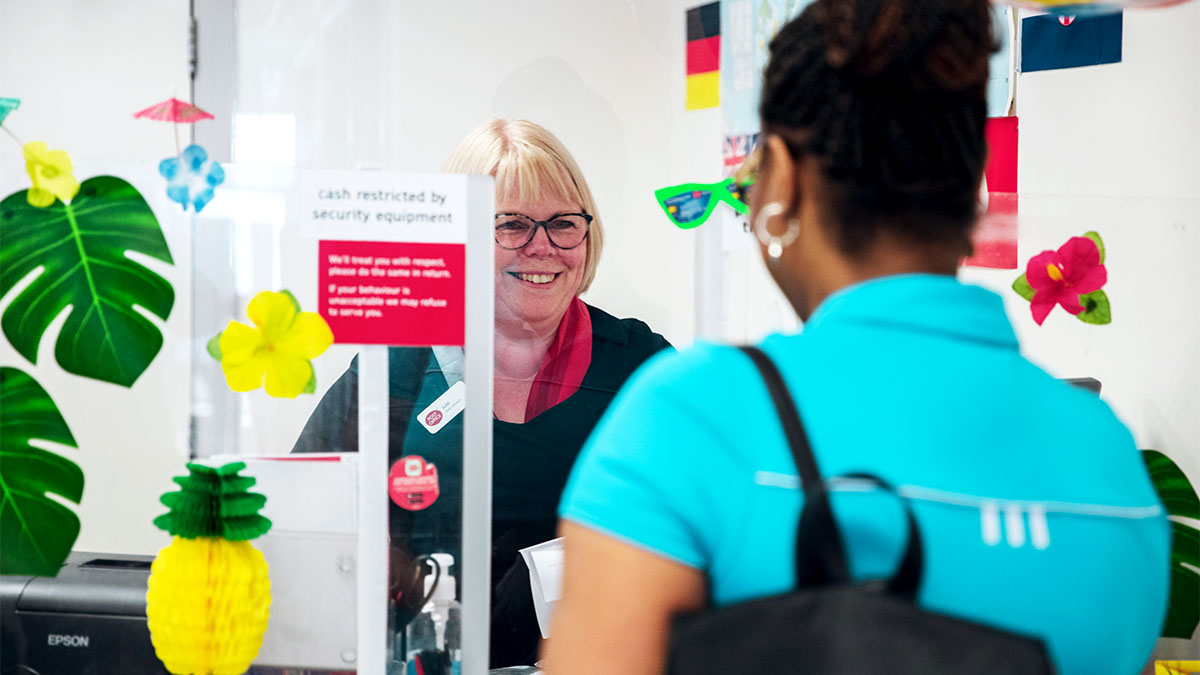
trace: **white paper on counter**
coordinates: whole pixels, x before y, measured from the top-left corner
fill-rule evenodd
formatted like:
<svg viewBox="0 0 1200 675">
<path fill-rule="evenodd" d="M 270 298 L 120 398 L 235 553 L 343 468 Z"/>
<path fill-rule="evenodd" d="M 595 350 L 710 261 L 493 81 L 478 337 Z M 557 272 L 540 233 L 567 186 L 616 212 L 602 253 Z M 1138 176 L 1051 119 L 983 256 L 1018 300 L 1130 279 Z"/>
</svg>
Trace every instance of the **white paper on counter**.
<svg viewBox="0 0 1200 675">
<path fill-rule="evenodd" d="M 562 595 L 563 539 L 557 538 L 519 551 L 529 569 L 533 602 L 540 631 L 543 638 L 549 638 L 549 627 L 551 618 L 555 608 Z"/>
</svg>

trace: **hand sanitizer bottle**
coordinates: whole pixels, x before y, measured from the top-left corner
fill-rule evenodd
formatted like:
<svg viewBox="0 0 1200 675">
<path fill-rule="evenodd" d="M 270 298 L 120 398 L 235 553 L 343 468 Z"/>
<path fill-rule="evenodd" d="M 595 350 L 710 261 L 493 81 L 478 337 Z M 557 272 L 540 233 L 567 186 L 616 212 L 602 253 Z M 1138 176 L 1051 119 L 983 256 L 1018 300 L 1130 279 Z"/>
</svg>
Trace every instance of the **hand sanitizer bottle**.
<svg viewBox="0 0 1200 675">
<path fill-rule="evenodd" d="M 454 563 L 453 556 L 443 553 L 436 553 L 429 556 L 438 562 L 439 572 L 425 578 L 425 593 L 428 599 L 420 614 L 408 625 L 406 635 L 406 675 L 459 675 L 461 668 L 461 605 L 456 599 L 456 581 L 449 569 Z"/>
</svg>

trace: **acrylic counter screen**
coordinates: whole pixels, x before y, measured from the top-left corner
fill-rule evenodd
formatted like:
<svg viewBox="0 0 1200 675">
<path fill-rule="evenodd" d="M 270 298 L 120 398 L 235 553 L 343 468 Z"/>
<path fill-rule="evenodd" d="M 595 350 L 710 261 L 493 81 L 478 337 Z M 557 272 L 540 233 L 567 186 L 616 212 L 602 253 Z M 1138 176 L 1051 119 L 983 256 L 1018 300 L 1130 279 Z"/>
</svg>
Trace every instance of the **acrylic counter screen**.
<svg viewBox="0 0 1200 675">
<path fill-rule="evenodd" d="M 319 310 L 329 323 L 337 344 L 423 345 L 463 345 L 465 322 L 465 246 L 460 244 L 336 241 L 322 240 L 318 247 Z"/>
</svg>

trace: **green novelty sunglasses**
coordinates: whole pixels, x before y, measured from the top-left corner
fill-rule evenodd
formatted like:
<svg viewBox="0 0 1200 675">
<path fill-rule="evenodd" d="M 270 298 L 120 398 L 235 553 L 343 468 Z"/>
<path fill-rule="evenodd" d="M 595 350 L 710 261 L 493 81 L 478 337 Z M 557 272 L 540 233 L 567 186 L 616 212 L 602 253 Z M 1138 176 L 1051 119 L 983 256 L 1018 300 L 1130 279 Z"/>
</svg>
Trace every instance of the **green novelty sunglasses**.
<svg viewBox="0 0 1200 675">
<path fill-rule="evenodd" d="M 719 202 L 726 202 L 739 213 L 748 214 L 747 195 L 751 183 L 739 183 L 732 177 L 716 183 L 688 183 L 659 189 L 655 191 L 655 197 L 669 219 L 681 229 L 689 229 L 699 226 L 707 220 Z"/>
<path fill-rule="evenodd" d="M 707 220 L 718 203 L 724 201 L 741 214 L 749 214 L 749 191 L 756 181 L 761 158 L 761 146 L 755 148 L 729 179 L 710 184 L 690 183 L 655 190 L 655 197 L 670 220 L 678 227 L 685 229 L 697 227 Z"/>
</svg>

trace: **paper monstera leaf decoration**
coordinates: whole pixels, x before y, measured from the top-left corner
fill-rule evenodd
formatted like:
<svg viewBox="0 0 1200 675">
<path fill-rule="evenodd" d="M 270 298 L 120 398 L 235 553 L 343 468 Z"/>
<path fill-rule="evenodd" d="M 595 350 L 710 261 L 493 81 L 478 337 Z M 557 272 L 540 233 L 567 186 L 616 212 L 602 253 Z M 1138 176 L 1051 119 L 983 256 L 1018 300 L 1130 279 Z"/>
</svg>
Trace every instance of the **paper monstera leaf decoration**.
<svg viewBox="0 0 1200 675">
<path fill-rule="evenodd" d="M 1167 456 L 1157 450 L 1142 450 L 1143 459 L 1157 494 L 1171 517 L 1172 541 L 1170 597 L 1162 632 L 1163 637 L 1190 639 L 1200 624 L 1200 573 L 1195 572 L 1200 566 L 1200 530 L 1191 524 L 1200 519 L 1200 496 L 1181 469 Z"/>
<path fill-rule="evenodd" d="M 78 182 L 68 153 L 39 141 L 23 143 L 4 126 L 4 131 L 20 144 L 31 186 L 0 199 L 0 297 L 9 298 L 0 318 L 0 328 L 16 352 L 36 365 L 41 343 L 54 322 L 59 322 L 54 352 L 56 361 L 66 372 L 130 388 L 159 353 L 164 339 L 160 328 L 150 317 L 166 321 L 175 300 L 172 285 L 132 256 L 174 264 L 157 219 L 138 191 L 120 177 L 98 176 Z M 75 542 L 81 523 L 68 504 L 81 502 L 84 474 L 69 452 L 53 453 L 35 444 L 47 442 L 74 449 L 77 443 L 52 398 L 33 378 L 17 368 L 0 368 L 0 553 L 0 573 L 55 576 Z M 20 104 L 17 99 L 0 98 L 0 123 Z"/>
<path fill-rule="evenodd" d="M 268 571 L 264 556 L 248 542 L 270 530 L 270 521 L 258 513 L 266 501 L 265 496 L 247 491 L 256 483 L 253 477 L 237 475 L 246 466 L 239 461 L 218 468 L 188 463 L 189 475 L 175 478 L 182 490 L 162 495 L 161 500 L 171 511 L 155 519 L 155 525 L 173 535 L 172 543 L 160 551 L 152 565 L 147 594 L 147 620 L 156 654 L 170 672 L 176 675 L 240 675 L 247 670 L 260 649 L 267 624 L 271 599 Z"/>
<path fill-rule="evenodd" d="M 25 155 L 33 186 L 2 199 L 0 210 L 0 298 L 28 280 L 4 311 L 0 325 L 13 348 L 31 363 L 37 364 L 39 344 L 53 321 L 70 306 L 55 343 L 55 357 L 61 367 L 72 374 L 131 387 L 160 351 L 163 341 L 161 329 L 147 315 L 166 321 L 174 304 L 174 291 L 170 283 L 127 254 L 133 253 L 169 264 L 174 264 L 159 223 L 140 193 L 131 184 L 114 176 L 97 176 L 76 183 L 68 154 L 60 150 L 50 151 L 43 142 L 26 143 Z"/>
<path fill-rule="evenodd" d="M 1101 288 L 1107 281 L 1107 270 L 1104 264 L 1105 250 L 1099 233 L 1089 232 L 1081 237 L 1073 237 L 1057 250 L 1046 250 L 1032 257 L 1027 264 L 1026 272 L 1013 283 L 1013 290 L 1031 303 L 1031 311 L 1034 321 L 1040 326 L 1055 307 L 1059 306 L 1083 322 L 1100 325 L 1111 323 L 1111 310 L 1107 294 Z"/>
<path fill-rule="evenodd" d="M 278 292 L 264 291 L 256 294 L 249 304 L 247 312 L 253 326 L 231 320 L 223 331 L 208 342 L 208 353 L 220 363 L 228 385 L 234 392 L 247 392 L 265 386 L 266 393 L 274 397 L 293 398 L 303 393 L 311 394 L 315 391 L 316 381 L 311 361 L 328 349 L 333 342 L 333 333 L 323 317 L 313 312 L 303 312 L 292 294 L 285 290 Z"/>
<path fill-rule="evenodd" d="M 36 446 L 37 442 L 49 442 L 74 449 L 78 444 L 49 394 L 29 375 L 16 368 L 4 367 L 0 370 L 0 505 L 0 574 L 55 576 L 72 548 L 80 529 L 80 522 L 75 513 L 50 495 L 78 504 L 81 500 L 84 484 L 83 472 L 67 452 L 55 453 Z"/>
</svg>

